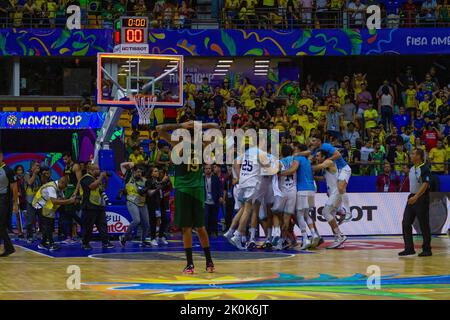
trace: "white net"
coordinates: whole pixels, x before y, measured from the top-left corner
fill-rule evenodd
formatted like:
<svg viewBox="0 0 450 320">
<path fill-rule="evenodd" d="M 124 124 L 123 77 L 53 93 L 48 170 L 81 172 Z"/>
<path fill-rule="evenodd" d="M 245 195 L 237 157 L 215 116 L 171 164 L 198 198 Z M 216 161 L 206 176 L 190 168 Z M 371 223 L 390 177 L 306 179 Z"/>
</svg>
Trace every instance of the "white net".
<svg viewBox="0 0 450 320">
<path fill-rule="evenodd" d="M 151 121 L 151 116 L 153 109 L 154 111 L 156 100 L 157 102 L 157 97 L 155 96 L 136 95 L 135 98 L 135 105 L 138 112 L 139 118 L 139 124 L 142 125 L 149 125 Z"/>
</svg>

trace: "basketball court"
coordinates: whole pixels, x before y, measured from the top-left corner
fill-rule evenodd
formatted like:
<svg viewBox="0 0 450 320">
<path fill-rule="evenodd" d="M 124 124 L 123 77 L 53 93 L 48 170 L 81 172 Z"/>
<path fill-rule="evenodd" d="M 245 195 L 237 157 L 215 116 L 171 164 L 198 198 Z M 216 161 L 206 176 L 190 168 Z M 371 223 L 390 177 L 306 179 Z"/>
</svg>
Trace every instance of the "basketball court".
<svg viewBox="0 0 450 320">
<path fill-rule="evenodd" d="M 308 251 L 291 250 L 283 251 L 238 251 L 221 238 L 211 240 L 212 254 L 216 264 L 216 273 L 210 274 L 204 271 L 204 258 L 198 243 L 194 244 L 195 275 L 183 275 L 184 255 L 181 238 L 171 238 L 167 247 L 141 249 L 137 243 L 130 243 L 123 249 L 117 241 L 115 249 L 102 250 L 99 243 L 93 243 L 94 250 L 90 252 L 82 251 L 79 245 L 65 246 L 54 252 L 38 250 L 36 244 L 31 246 L 21 241 L 15 241 L 17 253 L 0 261 L 0 273 L 2 277 L 0 288 L 0 299 L 194 299 L 236 299 L 240 300 L 271 299 L 305 299 L 309 300 L 332 299 L 448 299 L 450 292 L 450 259 L 449 240 L 447 236 L 433 237 L 433 257 L 424 258 L 413 256 L 401 259 L 396 255 L 403 247 L 401 237 L 351 237 L 342 249 L 332 250 L 323 249 L 332 239 L 328 238 L 320 249 Z M 79 290 L 68 289 L 66 283 L 70 275 L 67 271 L 69 266 L 80 267 L 81 285 Z M 374 271 L 368 271 L 369 266 L 378 266 L 381 273 L 381 289 L 369 289 L 367 280 Z"/>
</svg>

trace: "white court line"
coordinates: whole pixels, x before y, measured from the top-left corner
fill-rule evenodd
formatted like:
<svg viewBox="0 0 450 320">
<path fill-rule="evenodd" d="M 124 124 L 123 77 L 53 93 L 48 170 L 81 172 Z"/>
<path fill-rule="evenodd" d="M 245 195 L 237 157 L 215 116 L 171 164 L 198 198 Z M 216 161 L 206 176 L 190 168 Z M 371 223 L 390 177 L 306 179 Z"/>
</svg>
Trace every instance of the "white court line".
<svg viewBox="0 0 450 320">
<path fill-rule="evenodd" d="M 26 251 L 32 252 L 37 254 L 41 255 L 54 259 L 54 257 L 43 253 L 35 250 L 24 247 L 20 245 L 14 245 L 21 248 L 25 250 Z"/>
</svg>

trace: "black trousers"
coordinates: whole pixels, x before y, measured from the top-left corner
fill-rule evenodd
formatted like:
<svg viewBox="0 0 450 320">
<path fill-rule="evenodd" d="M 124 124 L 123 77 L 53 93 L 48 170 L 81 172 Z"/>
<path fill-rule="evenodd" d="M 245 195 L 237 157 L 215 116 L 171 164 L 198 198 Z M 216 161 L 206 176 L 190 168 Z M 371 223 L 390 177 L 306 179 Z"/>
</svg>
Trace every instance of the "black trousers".
<svg viewBox="0 0 450 320">
<path fill-rule="evenodd" d="M 83 245 L 88 245 L 92 239 L 92 234 L 94 225 L 96 226 L 101 238 L 102 243 L 105 244 L 109 243 L 109 238 L 107 228 L 106 214 L 105 210 L 90 210 L 84 209 L 82 212 L 82 241 Z"/>
<path fill-rule="evenodd" d="M 208 234 L 208 235 L 215 234 L 217 235 L 218 231 L 217 228 L 218 222 L 218 218 L 219 210 L 220 206 L 215 204 L 205 204 L 205 213 L 206 223 L 205 223 Z"/>
<path fill-rule="evenodd" d="M 14 249 L 13 245 L 10 238 L 8 234 L 9 222 L 11 214 L 11 203 L 10 199 L 8 195 L 0 195 L 0 241 L 3 241 L 5 251 L 13 251 Z"/>
<path fill-rule="evenodd" d="M 55 223 L 55 218 L 44 217 L 41 213 L 39 219 L 40 221 L 40 226 L 42 230 L 42 239 L 41 244 L 46 245 L 52 245 L 54 242 L 53 235 Z"/>
<path fill-rule="evenodd" d="M 233 217 L 234 209 L 235 204 L 234 197 L 230 198 L 227 198 L 226 200 L 225 221 L 226 229 L 227 231 L 230 227 L 232 222 Z"/>
<path fill-rule="evenodd" d="M 82 225 L 82 222 L 80 218 L 77 214 L 76 211 L 76 207 L 72 206 L 65 206 L 67 207 L 63 207 L 59 210 L 62 227 L 63 234 L 65 238 L 71 237 L 72 236 L 72 232 L 73 222 L 75 221 L 77 224 Z"/>
<path fill-rule="evenodd" d="M 414 251 L 413 235 L 412 230 L 412 226 L 416 217 L 418 218 L 419 223 L 422 234 L 423 239 L 423 243 L 422 247 L 423 251 L 431 251 L 431 231 L 429 221 L 429 196 L 423 195 L 417 201 L 414 205 L 407 205 L 405 209 L 402 223 L 403 237 L 405 246 L 405 250 Z M 408 198 L 409 200 L 413 195 L 412 193 Z"/>
<path fill-rule="evenodd" d="M 149 204 L 148 207 L 150 226 L 150 237 L 152 240 L 156 238 L 156 236 L 161 237 L 159 238 L 165 237 L 165 231 L 167 227 L 168 222 L 167 220 L 167 216 L 165 207 L 161 202 L 161 206 L 158 208 L 153 206 Z M 160 210 L 161 216 L 160 218 L 161 220 L 158 233 L 156 231 L 157 218 L 156 213 L 157 210 Z"/>
</svg>

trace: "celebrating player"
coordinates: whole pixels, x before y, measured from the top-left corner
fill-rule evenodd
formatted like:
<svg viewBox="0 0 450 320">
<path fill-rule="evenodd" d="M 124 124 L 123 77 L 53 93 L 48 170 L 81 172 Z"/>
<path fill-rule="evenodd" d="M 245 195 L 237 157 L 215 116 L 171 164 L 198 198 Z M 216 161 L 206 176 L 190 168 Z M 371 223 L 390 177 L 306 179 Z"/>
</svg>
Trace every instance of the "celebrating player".
<svg viewBox="0 0 450 320">
<path fill-rule="evenodd" d="M 319 164 L 312 167 L 314 171 L 319 171 L 323 169 L 327 186 L 328 199 L 322 211 L 322 214 L 329 224 L 335 237 L 334 242 L 326 249 L 334 249 L 340 247 L 345 242 L 347 238 L 341 231 L 336 220 L 336 211 L 338 210 L 340 203 L 339 197 L 338 182 L 339 172 L 336 165 L 328 156 L 325 151 L 319 150 L 316 154 L 316 158 Z"/>
</svg>

